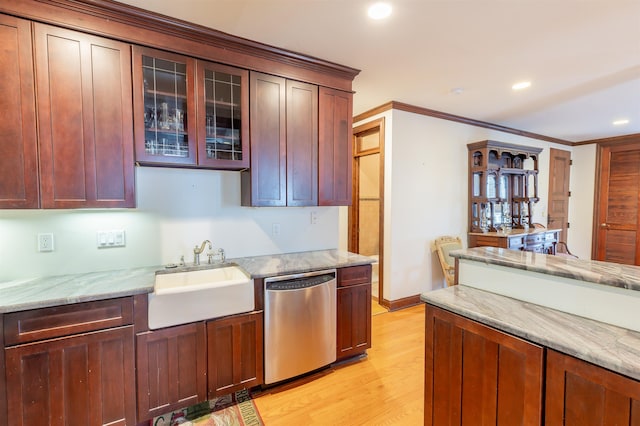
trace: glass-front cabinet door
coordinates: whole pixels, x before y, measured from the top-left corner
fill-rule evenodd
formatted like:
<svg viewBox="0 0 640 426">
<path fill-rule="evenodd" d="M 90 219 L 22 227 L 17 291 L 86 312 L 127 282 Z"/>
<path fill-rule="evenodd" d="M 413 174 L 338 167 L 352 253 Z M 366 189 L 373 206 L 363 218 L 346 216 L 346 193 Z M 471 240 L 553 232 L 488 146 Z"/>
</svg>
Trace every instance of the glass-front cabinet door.
<svg viewBox="0 0 640 426">
<path fill-rule="evenodd" d="M 178 164 L 195 165 L 197 161 L 195 138 L 196 133 L 195 82 L 194 74 L 195 68 L 195 60 L 191 58 L 134 46 L 134 92 L 136 161 L 143 163 Z"/>
<path fill-rule="evenodd" d="M 134 92 L 136 161 L 144 165 L 168 165 L 235 170 L 246 169 L 249 165 L 249 96 L 248 71 L 166 52 L 134 46 Z"/>
<path fill-rule="evenodd" d="M 249 109 L 248 78 L 248 71 L 218 64 L 198 61 L 197 65 L 198 87 L 198 120 L 197 124 L 198 132 L 198 165 L 221 169 L 241 169 L 249 167 L 248 113 Z"/>
</svg>

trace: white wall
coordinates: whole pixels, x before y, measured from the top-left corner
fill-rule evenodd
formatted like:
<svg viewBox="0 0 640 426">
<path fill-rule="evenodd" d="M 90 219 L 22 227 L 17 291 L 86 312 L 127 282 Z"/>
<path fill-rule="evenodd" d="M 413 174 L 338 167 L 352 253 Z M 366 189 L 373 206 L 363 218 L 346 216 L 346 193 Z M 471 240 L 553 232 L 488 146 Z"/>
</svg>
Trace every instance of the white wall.
<svg viewBox="0 0 640 426">
<path fill-rule="evenodd" d="M 572 253 L 583 259 L 591 259 L 592 231 L 594 206 L 595 186 L 596 156 L 597 146 L 592 144 L 573 147 L 572 154 L 573 165 L 571 169 L 570 184 L 571 195 L 569 205 L 569 226 L 567 243 Z"/>
<path fill-rule="evenodd" d="M 430 242 L 440 235 L 460 235 L 466 247 L 467 219 L 467 143 L 488 139 L 543 148 L 539 161 L 539 193 L 541 200 L 533 210 L 534 221 L 546 224 L 549 164 L 549 147 L 570 151 L 574 148 L 507 133 L 397 110 L 384 112 L 386 129 L 385 140 L 385 209 L 384 299 L 397 300 L 444 286 L 444 279 L 436 257 L 430 250 Z M 593 198 L 592 191 L 581 194 L 574 191 L 571 202 L 586 204 Z M 593 182 L 593 162 L 589 160 L 587 165 L 581 166 L 579 180 L 590 174 Z M 584 228 L 584 224 L 572 223 L 571 231 Z M 379 115 L 353 124 L 356 126 L 380 117 Z M 579 161 L 584 161 L 589 156 L 585 149 Z M 584 249 L 580 247 L 579 252 L 584 254 Z"/>
<path fill-rule="evenodd" d="M 228 258 L 312 250 L 337 248 L 339 243 L 339 207 L 279 208 L 240 207 L 240 172 L 138 167 L 136 171 L 137 209 L 81 210 L 0 210 L 0 281 L 32 277 L 175 263 L 183 254 L 187 262 L 193 262 L 193 247 L 206 239 L 211 240 L 214 246 L 224 248 Z M 96 248 L 96 231 L 124 228 L 126 235 L 126 247 L 101 249 Z M 54 233 L 56 251 L 49 253 L 37 253 L 37 233 Z M 273 223 L 280 224 L 280 236 L 271 235 Z M 311 225 L 310 212 L 317 213 L 317 224 Z"/>
</svg>

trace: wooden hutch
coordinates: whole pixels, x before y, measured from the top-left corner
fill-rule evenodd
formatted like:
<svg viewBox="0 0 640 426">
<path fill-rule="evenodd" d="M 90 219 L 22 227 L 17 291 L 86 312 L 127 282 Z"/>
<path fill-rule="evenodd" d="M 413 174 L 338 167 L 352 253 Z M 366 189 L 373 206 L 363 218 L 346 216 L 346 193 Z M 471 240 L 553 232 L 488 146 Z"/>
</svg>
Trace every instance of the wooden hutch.
<svg viewBox="0 0 640 426">
<path fill-rule="evenodd" d="M 539 201 L 538 190 L 538 164 L 541 148 L 517 145 L 488 140 L 468 144 L 469 178 L 469 234 L 468 243 L 469 247 L 484 246 L 491 246 L 554 254 L 560 230 L 534 227 L 532 223 L 532 207 Z"/>
</svg>

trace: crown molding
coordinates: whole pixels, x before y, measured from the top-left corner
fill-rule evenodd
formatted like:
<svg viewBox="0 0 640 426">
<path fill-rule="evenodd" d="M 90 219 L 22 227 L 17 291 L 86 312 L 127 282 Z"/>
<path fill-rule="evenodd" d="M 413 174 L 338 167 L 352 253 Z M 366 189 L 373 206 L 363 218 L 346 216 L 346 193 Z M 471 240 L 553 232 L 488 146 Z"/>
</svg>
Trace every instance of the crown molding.
<svg viewBox="0 0 640 426">
<path fill-rule="evenodd" d="M 456 122 L 478 127 L 481 127 L 522 136 L 569 146 L 574 146 L 573 142 L 566 140 L 521 130 L 487 122 L 473 119 L 430 109 L 416 106 L 396 101 L 391 101 L 382 105 L 367 111 L 354 117 L 353 121 L 357 122 L 389 110 L 394 109 Z"/>
</svg>

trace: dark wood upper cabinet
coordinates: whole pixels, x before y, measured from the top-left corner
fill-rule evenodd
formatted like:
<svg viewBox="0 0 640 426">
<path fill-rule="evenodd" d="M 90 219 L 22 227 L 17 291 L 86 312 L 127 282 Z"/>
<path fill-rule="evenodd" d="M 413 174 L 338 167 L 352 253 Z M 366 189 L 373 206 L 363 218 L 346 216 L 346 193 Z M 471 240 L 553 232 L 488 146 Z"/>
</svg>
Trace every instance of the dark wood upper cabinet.
<svg viewBox="0 0 640 426">
<path fill-rule="evenodd" d="M 286 206 L 287 197 L 286 170 L 287 153 L 286 124 L 286 79 L 261 73 L 251 72 L 250 77 L 250 118 L 251 122 L 250 135 L 251 140 L 250 155 L 250 170 L 242 172 L 242 205 L 249 206 Z"/>
<path fill-rule="evenodd" d="M 32 55 L 31 26 L 30 22 L 9 16 L 0 15 L 0 43 L 2 50 L 0 57 L 0 94 L 0 110 L 3 116 L 0 122 L 0 208 L 37 208 L 39 204 L 37 146 L 34 80 Z"/>
<path fill-rule="evenodd" d="M 352 93 L 323 87 L 319 87 L 319 137 L 318 176 L 319 184 L 318 205 L 324 206 L 351 205 L 352 201 L 352 163 L 353 149 L 352 126 Z"/>
<path fill-rule="evenodd" d="M 318 205 L 318 86 L 294 81 L 286 81 L 286 124 L 287 130 L 286 134 L 287 168 L 287 206 L 313 206 Z"/>
<path fill-rule="evenodd" d="M 111 207 L 134 207 L 133 126 L 131 104 L 131 62 L 130 45 L 56 27 L 34 23 L 37 104 L 40 157 L 41 206 L 46 208 Z"/>
<path fill-rule="evenodd" d="M 242 173 L 242 204 L 252 206 L 318 206 L 318 86 L 290 80 L 270 75 L 252 72 L 250 76 L 251 122 L 251 160 L 250 169 Z"/>
</svg>

